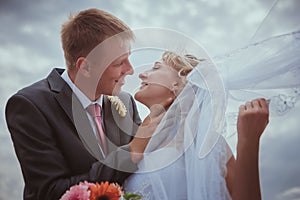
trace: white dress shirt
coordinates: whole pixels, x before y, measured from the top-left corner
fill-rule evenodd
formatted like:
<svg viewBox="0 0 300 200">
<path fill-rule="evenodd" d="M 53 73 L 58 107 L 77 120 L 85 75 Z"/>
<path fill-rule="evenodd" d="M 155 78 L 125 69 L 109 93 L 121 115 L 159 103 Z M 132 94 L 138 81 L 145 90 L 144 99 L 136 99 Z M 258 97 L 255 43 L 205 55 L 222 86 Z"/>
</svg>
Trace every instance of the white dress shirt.
<svg viewBox="0 0 300 200">
<path fill-rule="evenodd" d="M 62 74 L 61 76 L 64 81 L 68 84 L 76 96 L 79 100 L 83 107 L 84 108 L 89 120 L 91 126 L 96 137 L 97 137 L 97 129 L 93 118 L 88 112 L 86 108 L 90 105 L 93 104 L 99 104 L 102 108 L 103 96 L 102 94 L 96 101 L 92 101 L 76 86 L 72 81 L 69 76 L 67 72 L 67 70 L 65 70 Z M 99 146 L 99 147 L 102 153 L 103 157 L 105 157 L 104 153 L 100 145 Z"/>
</svg>

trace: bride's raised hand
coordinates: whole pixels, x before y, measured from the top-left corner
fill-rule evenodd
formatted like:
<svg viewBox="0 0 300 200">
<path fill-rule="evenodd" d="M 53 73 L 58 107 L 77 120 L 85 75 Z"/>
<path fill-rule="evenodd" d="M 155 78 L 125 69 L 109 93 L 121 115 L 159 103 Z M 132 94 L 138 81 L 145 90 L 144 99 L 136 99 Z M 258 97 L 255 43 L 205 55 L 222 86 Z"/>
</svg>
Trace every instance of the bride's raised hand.
<svg viewBox="0 0 300 200">
<path fill-rule="evenodd" d="M 240 106 L 239 111 L 238 121 L 237 123 L 238 137 L 238 141 L 241 142 L 258 142 L 269 121 L 269 111 L 268 102 L 263 98 L 259 98 Z"/>
<path fill-rule="evenodd" d="M 248 102 L 244 105 L 240 106 L 238 120 L 237 124 L 238 134 L 237 159 L 234 166 L 234 170 L 232 196 L 232 200 L 250 200 L 255 199 L 260 200 L 261 198 L 259 175 L 259 140 L 269 121 L 269 111 L 268 104 L 266 100 L 262 98 Z"/>
</svg>

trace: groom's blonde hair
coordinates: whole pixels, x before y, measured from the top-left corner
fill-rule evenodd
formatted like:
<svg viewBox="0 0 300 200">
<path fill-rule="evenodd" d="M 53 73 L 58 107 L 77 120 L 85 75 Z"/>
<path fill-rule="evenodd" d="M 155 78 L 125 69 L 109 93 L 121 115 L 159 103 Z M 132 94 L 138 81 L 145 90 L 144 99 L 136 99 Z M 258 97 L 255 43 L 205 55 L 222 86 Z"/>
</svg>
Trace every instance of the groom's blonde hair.
<svg viewBox="0 0 300 200">
<path fill-rule="evenodd" d="M 86 57 L 95 47 L 106 39 L 115 35 L 121 33 L 124 40 L 134 40 L 134 35 L 130 28 L 126 24 L 116 17 L 109 13 L 98 9 L 88 9 L 82 11 L 75 15 L 70 15 L 69 20 L 62 25 L 61 34 L 62 47 L 64 52 L 67 68 L 71 70 L 75 68 L 78 57 Z"/>
</svg>

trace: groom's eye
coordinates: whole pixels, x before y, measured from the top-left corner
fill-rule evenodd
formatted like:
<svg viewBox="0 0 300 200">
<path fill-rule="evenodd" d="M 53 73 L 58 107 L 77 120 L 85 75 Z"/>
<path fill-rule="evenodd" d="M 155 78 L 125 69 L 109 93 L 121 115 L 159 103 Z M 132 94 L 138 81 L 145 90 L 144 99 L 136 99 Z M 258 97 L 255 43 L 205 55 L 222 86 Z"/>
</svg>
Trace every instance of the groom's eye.
<svg viewBox="0 0 300 200">
<path fill-rule="evenodd" d="M 123 60 L 122 62 L 116 63 L 113 65 L 117 67 L 123 65 L 124 64 Z"/>
</svg>

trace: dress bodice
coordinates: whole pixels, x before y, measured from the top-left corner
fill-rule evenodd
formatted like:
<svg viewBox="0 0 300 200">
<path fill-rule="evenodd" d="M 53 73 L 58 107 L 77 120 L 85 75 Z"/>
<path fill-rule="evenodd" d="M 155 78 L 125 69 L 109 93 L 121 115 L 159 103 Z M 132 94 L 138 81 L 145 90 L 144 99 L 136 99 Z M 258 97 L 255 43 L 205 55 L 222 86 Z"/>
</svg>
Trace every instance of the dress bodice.
<svg viewBox="0 0 300 200">
<path fill-rule="evenodd" d="M 139 169 L 136 173 L 132 175 L 126 180 L 124 189 L 127 194 L 129 192 L 141 195 L 143 200 L 167 200 L 171 199 L 182 200 L 192 199 L 188 193 L 191 192 L 191 185 L 198 184 L 195 188 L 197 189 L 196 192 L 200 199 L 226 199 L 230 199 L 226 186 L 225 178 L 226 174 L 226 164 L 228 159 L 231 154 L 227 152 L 227 148 L 225 140 L 223 138 L 218 140 L 217 144 L 206 158 L 202 159 L 195 158 L 194 163 L 187 163 L 186 155 L 190 155 L 190 151 L 194 151 L 193 146 L 182 155 L 178 156 L 179 155 L 175 148 L 166 148 L 157 153 L 144 158 L 139 165 Z M 199 169 L 199 173 L 192 175 L 192 180 L 187 177 L 191 177 L 189 173 L 192 166 Z M 166 160 L 171 161 L 170 157 L 174 157 L 174 162 L 161 164 Z M 202 171 L 203 168 L 210 171 Z"/>
<path fill-rule="evenodd" d="M 134 174 L 130 176 L 125 183 L 125 187 L 124 188 L 126 192 L 134 193 L 141 195 L 143 200 L 149 200 L 158 199 L 163 200 L 162 197 L 166 197 L 166 200 L 171 198 L 168 194 L 156 194 L 165 190 L 172 190 L 175 185 L 181 185 L 186 186 L 185 179 L 181 179 L 185 176 L 184 160 L 184 156 L 178 157 L 178 155 L 175 148 L 166 148 L 157 154 L 148 156 L 144 159 L 143 159 L 139 165 L 139 170 Z M 185 190 L 182 190 L 181 194 L 177 193 L 174 199 L 185 199 L 186 195 Z M 171 163 L 162 163 L 165 159 L 163 158 L 169 158 L 171 157 L 178 158 Z M 153 191 L 153 184 L 156 186 L 160 185 L 164 190 L 160 191 Z M 176 172 L 176 174 L 173 173 Z"/>
</svg>

